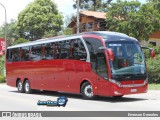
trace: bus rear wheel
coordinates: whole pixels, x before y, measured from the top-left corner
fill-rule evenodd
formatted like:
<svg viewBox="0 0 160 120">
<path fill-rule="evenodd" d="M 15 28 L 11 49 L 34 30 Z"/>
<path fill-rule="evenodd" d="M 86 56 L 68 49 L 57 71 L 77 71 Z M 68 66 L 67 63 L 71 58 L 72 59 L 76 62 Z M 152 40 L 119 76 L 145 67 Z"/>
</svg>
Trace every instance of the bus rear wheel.
<svg viewBox="0 0 160 120">
<path fill-rule="evenodd" d="M 30 85 L 29 80 L 26 80 L 24 84 L 24 89 L 25 93 L 29 94 L 33 92 L 32 91 Z"/>
<path fill-rule="evenodd" d="M 82 84 L 81 88 L 81 92 L 84 99 L 91 99 L 95 98 L 94 93 L 93 95 L 93 90 L 92 85 L 88 82 L 86 82 Z"/>
<path fill-rule="evenodd" d="M 18 80 L 17 86 L 18 92 L 23 93 L 24 92 L 24 88 L 23 84 L 21 80 Z"/>
</svg>

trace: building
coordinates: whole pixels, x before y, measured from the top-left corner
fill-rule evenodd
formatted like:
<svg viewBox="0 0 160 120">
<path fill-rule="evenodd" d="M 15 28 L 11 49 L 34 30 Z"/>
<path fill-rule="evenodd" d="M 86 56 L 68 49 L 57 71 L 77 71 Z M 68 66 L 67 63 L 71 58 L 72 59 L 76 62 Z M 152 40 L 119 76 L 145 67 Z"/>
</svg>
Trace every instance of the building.
<svg viewBox="0 0 160 120">
<path fill-rule="evenodd" d="M 106 24 L 105 20 L 106 16 L 106 13 L 93 11 L 85 11 L 87 10 L 80 12 L 80 22 L 79 31 L 81 32 L 96 31 L 101 30 L 99 31 L 106 30 Z M 76 33 L 77 28 L 76 23 L 76 18 L 74 18 L 70 24 L 69 23 L 68 27 L 73 28 L 73 33 Z"/>
<path fill-rule="evenodd" d="M 149 42 L 151 44 L 155 46 L 160 46 L 160 31 L 158 31 L 150 35 Z"/>
<path fill-rule="evenodd" d="M 80 14 L 80 23 L 79 30 L 81 34 L 81 32 L 96 31 L 107 31 L 105 17 L 106 19 L 106 13 L 102 12 L 90 11 L 84 10 L 86 11 L 81 11 Z M 141 44 L 147 46 L 149 44 L 153 44 L 155 46 L 160 46 L 160 31 L 158 31 L 150 35 L 149 41 L 142 41 Z M 73 18 L 73 19 L 69 25 L 68 26 L 68 27 L 73 28 L 73 34 L 75 34 L 77 30 L 76 19 L 77 18 Z"/>
</svg>

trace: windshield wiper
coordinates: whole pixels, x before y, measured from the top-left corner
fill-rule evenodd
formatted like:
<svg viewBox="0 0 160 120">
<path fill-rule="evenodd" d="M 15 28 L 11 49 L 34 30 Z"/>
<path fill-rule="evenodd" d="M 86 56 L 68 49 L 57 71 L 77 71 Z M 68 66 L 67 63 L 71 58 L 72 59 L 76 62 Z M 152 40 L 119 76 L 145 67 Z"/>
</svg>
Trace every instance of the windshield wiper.
<svg viewBox="0 0 160 120">
<path fill-rule="evenodd" d="M 137 78 L 142 79 L 146 78 L 146 76 L 147 78 L 146 73 L 142 74 L 123 74 L 119 75 L 121 74 L 117 75 L 115 74 L 113 75 L 114 79 L 121 80 L 134 80 L 132 79 L 136 80 Z"/>
<path fill-rule="evenodd" d="M 139 74 L 112 74 L 115 76 L 136 76 L 145 75 L 147 73 L 141 74 L 137 73 Z"/>
</svg>

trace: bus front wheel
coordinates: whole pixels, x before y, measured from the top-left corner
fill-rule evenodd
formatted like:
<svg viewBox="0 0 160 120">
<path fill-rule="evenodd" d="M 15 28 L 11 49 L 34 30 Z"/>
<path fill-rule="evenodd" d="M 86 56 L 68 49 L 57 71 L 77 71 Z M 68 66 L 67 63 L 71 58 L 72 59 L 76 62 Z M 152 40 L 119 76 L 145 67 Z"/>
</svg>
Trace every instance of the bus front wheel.
<svg viewBox="0 0 160 120">
<path fill-rule="evenodd" d="M 32 93 L 32 92 L 29 81 L 27 79 L 24 84 L 24 89 L 25 93 L 29 94 Z"/>
<path fill-rule="evenodd" d="M 88 82 L 86 82 L 82 84 L 81 88 L 81 92 L 84 99 L 93 99 L 95 97 L 93 93 L 93 89 L 91 84 Z"/>
<path fill-rule="evenodd" d="M 18 92 L 23 93 L 24 92 L 24 88 L 23 84 L 21 80 L 18 80 L 17 86 Z"/>
</svg>

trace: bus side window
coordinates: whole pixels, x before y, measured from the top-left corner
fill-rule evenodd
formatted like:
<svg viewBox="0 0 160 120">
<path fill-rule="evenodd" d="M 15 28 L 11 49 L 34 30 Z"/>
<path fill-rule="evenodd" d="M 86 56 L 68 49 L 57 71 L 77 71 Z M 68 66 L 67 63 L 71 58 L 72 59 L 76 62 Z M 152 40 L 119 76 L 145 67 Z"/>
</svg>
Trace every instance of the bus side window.
<svg viewBox="0 0 160 120">
<path fill-rule="evenodd" d="M 41 60 L 42 58 L 42 46 L 40 45 L 34 45 L 34 47 L 33 45 L 30 53 L 29 56 L 30 61 L 31 60 Z"/>
<path fill-rule="evenodd" d="M 79 46 L 78 52 L 79 54 L 78 55 L 81 61 L 82 60 L 86 60 L 87 58 L 87 53 L 83 43 L 79 38 L 78 42 L 78 46 Z"/>
<path fill-rule="evenodd" d="M 67 41 L 65 40 L 66 41 L 61 41 L 61 49 L 60 58 L 63 59 L 68 59 L 68 51 L 67 46 L 68 48 L 67 43 Z"/>
<path fill-rule="evenodd" d="M 49 43 L 44 45 L 45 47 L 45 49 L 43 59 L 48 59 L 46 60 L 53 59 L 54 59 L 53 48 L 53 44 L 52 43 Z"/>
<path fill-rule="evenodd" d="M 73 39 L 75 40 L 71 40 L 70 43 L 70 56 L 69 54 L 70 58 L 69 56 L 70 59 L 82 60 L 86 60 L 87 54 L 87 53 L 83 44 L 81 40 L 79 39 Z"/>
<path fill-rule="evenodd" d="M 78 40 L 74 40 L 73 43 L 73 52 L 72 50 L 73 54 L 73 59 L 79 60 L 80 59 L 79 52 L 79 47 Z"/>
<path fill-rule="evenodd" d="M 59 59 L 60 57 L 60 43 L 59 42 L 55 42 L 53 45 L 54 53 L 54 57 L 55 59 Z"/>
<path fill-rule="evenodd" d="M 74 57 L 74 40 L 70 40 L 69 43 L 69 59 L 73 59 Z"/>
<path fill-rule="evenodd" d="M 97 56 L 97 65 L 96 63 L 97 74 L 98 74 L 102 77 L 104 78 L 108 78 L 108 73 L 107 69 L 106 62 L 105 54 L 103 53 L 98 53 Z"/>
<path fill-rule="evenodd" d="M 22 52 L 21 59 L 23 61 L 29 61 L 30 60 L 29 57 L 30 47 L 28 46 L 23 47 L 21 48 Z"/>
<path fill-rule="evenodd" d="M 7 62 L 12 62 L 11 55 L 11 50 L 9 49 L 7 49 L 7 53 L 6 58 Z"/>
<path fill-rule="evenodd" d="M 16 62 L 20 61 L 20 56 L 19 52 L 20 54 L 20 49 L 18 48 L 14 48 L 11 50 L 12 54 L 11 59 L 12 57 L 12 62 Z"/>
<path fill-rule="evenodd" d="M 90 53 L 90 57 L 91 65 L 93 70 L 96 71 L 96 55 L 99 51 L 100 53 L 99 48 L 99 47 L 103 46 L 100 40 L 99 40 L 95 38 L 84 38 L 85 42 Z"/>
</svg>

